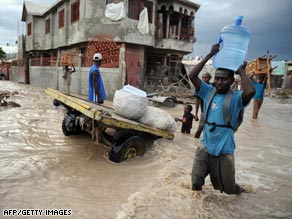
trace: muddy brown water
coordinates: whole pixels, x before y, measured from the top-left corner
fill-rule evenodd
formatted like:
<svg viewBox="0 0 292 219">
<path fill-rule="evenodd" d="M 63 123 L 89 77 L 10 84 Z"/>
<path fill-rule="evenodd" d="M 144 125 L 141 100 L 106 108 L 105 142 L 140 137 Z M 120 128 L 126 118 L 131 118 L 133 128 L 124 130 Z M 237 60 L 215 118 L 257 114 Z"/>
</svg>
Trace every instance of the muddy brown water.
<svg viewBox="0 0 292 219">
<path fill-rule="evenodd" d="M 0 90 L 18 91 L 19 95 L 10 98 L 20 104 L 20 108 L 0 108 L 0 218 L 16 218 L 3 216 L 3 209 L 72 209 L 72 214 L 69 218 L 117 218 L 121 219 L 132 218 L 270 218 L 292 218 L 292 105 L 291 100 L 280 100 L 265 98 L 262 110 L 257 121 L 251 119 L 251 104 L 246 110 L 244 122 L 236 134 L 237 149 L 235 154 L 236 164 L 236 178 L 239 183 L 249 185 L 254 189 L 252 193 L 238 196 L 234 195 L 230 196 L 214 191 L 208 178 L 202 192 L 191 192 L 190 187 L 190 174 L 196 147 L 200 142 L 192 137 L 198 123 L 194 123 L 194 128 L 191 135 L 181 135 L 179 122 L 174 141 L 161 139 L 148 147 L 145 155 L 119 164 L 112 163 L 103 157 L 104 153 L 110 149 L 103 145 L 98 145 L 91 141 L 89 136 L 84 135 L 65 137 L 61 129 L 61 123 L 65 113 L 65 109 L 57 109 L 53 107 L 51 98 L 45 95 L 43 89 L 21 84 L 4 81 L 0 81 Z M 183 105 L 170 109 L 164 109 L 174 116 L 182 116 Z M 23 216 L 18 218 L 32 218 Z"/>
</svg>

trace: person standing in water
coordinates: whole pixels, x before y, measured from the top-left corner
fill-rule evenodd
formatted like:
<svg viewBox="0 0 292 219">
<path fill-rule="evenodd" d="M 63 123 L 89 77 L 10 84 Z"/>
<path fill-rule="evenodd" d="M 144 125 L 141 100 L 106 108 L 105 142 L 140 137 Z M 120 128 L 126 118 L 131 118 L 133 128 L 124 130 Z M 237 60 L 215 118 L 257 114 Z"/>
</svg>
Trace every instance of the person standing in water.
<svg viewBox="0 0 292 219">
<path fill-rule="evenodd" d="M 88 88 L 88 100 L 95 102 L 99 104 L 103 104 L 105 99 L 106 99 L 106 94 L 103 82 L 99 68 L 100 64 L 101 66 L 102 59 L 102 55 L 99 53 L 95 53 L 93 56 L 93 62 L 94 62 L 90 69 L 89 73 Z"/>
<path fill-rule="evenodd" d="M 201 108 L 201 114 L 200 118 L 199 125 L 196 132 L 194 137 L 196 138 L 200 138 L 201 133 L 203 130 L 205 123 L 204 117 L 203 114 L 203 108 L 204 104 L 203 100 L 196 96 L 196 100 L 195 117 L 195 121 L 197 121 L 199 120 L 198 115 L 199 108 Z M 203 81 L 208 84 L 210 84 L 211 76 L 211 74 L 207 72 L 202 75 L 202 81 Z"/>
<path fill-rule="evenodd" d="M 253 82 L 256 89 L 256 93 L 254 97 L 253 98 L 254 101 L 253 106 L 253 114 L 252 118 L 255 119 L 259 118 L 258 117 L 258 114 L 260 110 L 263 103 L 264 96 L 264 92 L 266 87 L 267 78 L 265 74 L 261 75 L 259 75 L 259 79 L 258 81 L 254 80 Z"/>
<path fill-rule="evenodd" d="M 183 118 L 181 118 L 183 119 L 175 118 L 176 123 L 178 121 L 182 122 L 181 131 L 181 133 L 185 133 L 190 134 L 192 127 L 193 120 L 194 116 L 191 112 L 193 108 L 192 107 L 191 105 L 187 105 L 184 107 L 184 111 Z"/>
<path fill-rule="evenodd" d="M 93 56 L 93 62 L 94 62 L 90 69 L 89 73 L 88 86 L 88 100 L 99 104 L 103 104 L 106 99 L 106 93 L 101 75 L 99 67 L 101 65 L 102 59 L 102 55 L 99 53 L 95 53 Z M 96 140 L 98 144 L 99 142 L 99 132 L 105 128 L 99 127 L 93 127 L 92 130 L 92 136 L 95 136 L 93 140 Z"/>
<path fill-rule="evenodd" d="M 73 63 L 71 67 L 73 68 L 69 68 L 68 64 L 67 66 L 66 64 L 65 67 L 63 69 L 64 86 L 64 89 L 66 94 L 70 94 L 71 77 L 71 74 L 75 72 L 76 71 L 74 66 Z"/>
<path fill-rule="evenodd" d="M 210 174 L 211 181 L 214 189 L 219 190 L 228 194 L 239 194 L 246 190 L 235 182 L 235 166 L 234 153 L 235 149 L 234 130 L 240 113 L 244 107 L 248 105 L 255 93 L 255 89 L 252 80 L 246 75 L 245 68 L 246 64 L 241 65 L 236 72 L 241 78 L 242 91 L 231 91 L 230 88 L 234 80 L 234 71 L 221 68 L 216 69 L 214 80 L 214 87 L 202 81 L 198 76 L 200 72 L 208 60 L 214 56 L 219 50 L 220 44 L 216 44 L 212 46 L 210 53 L 195 66 L 190 73 L 189 77 L 195 87 L 196 95 L 200 97 L 204 102 L 204 110 L 206 123 L 204 127 L 203 134 L 202 144 L 197 147 L 192 172 L 192 190 L 202 190 L 202 186 L 204 185 L 206 176 Z M 223 109 L 225 99 L 229 94 L 230 102 L 230 109 L 227 111 Z M 225 124 L 224 117 L 229 116 L 229 124 Z M 224 110 L 227 114 L 223 115 Z"/>
</svg>

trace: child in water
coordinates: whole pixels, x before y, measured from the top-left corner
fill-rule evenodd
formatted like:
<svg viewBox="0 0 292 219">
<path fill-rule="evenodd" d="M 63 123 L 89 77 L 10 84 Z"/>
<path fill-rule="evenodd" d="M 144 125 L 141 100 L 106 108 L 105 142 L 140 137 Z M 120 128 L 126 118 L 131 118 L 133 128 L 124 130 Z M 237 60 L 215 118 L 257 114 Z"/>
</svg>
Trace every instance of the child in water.
<svg viewBox="0 0 292 219">
<path fill-rule="evenodd" d="M 184 108 L 184 112 L 183 119 L 175 118 L 176 123 L 178 121 L 182 122 L 181 132 L 184 133 L 190 134 L 192 128 L 192 124 L 194 116 L 191 112 L 193 108 L 192 107 L 191 105 L 186 105 Z"/>
</svg>

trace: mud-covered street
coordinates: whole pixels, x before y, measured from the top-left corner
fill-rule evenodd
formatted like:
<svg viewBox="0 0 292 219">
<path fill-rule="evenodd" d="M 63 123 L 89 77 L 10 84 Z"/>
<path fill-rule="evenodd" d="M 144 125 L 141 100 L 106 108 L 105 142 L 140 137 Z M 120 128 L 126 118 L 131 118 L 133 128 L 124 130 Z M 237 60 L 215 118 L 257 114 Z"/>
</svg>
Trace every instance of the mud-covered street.
<svg viewBox="0 0 292 219">
<path fill-rule="evenodd" d="M 0 81 L 0 90 L 18 91 L 19 95 L 14 95 L 11 99 L 22 107 L 0 107 L 0 203 L 1 217 L 5 218 L 2 213 L 4 209 L 72 209 L 72 214 L 69 218 L 117 218 L 121 219 L 132 218 L 171 218 L 175 219 L 212 218 L 292 218 L 292 212 L 292 124 L 292 103 L 291 99 L 284 100 L 265 98 L 258 120 L 251 120 L 252 103 L 246 109 L 244 122 L 236 134 L 237 149 L 235 154 L 236 166 L 236 175 L 238 183 L 249 185 L 254 189 L 251 193 L 238 196 L 221 194 L 213 189 L 208 178 L 202 192 L 193 192 L 190 188 L 190 176 L 195 150 L 200 141 L 193 138 L 193 133 L 199 123 L 194 122 L 192 134 L 188 135 L 181 134 L 179 124 L 173 141 L 161 139 L 148 147 L 144 157 L 139 157 L 117 164 L 109 161 L 104 155 L 110 148 L 94 143 L 88 135 L 64 136 L 61 129 L 61 123 L 65 114 L 65 109 L 56 109 L 52 104 L 52 99 L 46 96 L 43 89 L 7 81 Z M 183 105 L 178 105 L 174 108 L 165 108 L 173 117 L 181 116 L 183 111 Z"/>
</svg>

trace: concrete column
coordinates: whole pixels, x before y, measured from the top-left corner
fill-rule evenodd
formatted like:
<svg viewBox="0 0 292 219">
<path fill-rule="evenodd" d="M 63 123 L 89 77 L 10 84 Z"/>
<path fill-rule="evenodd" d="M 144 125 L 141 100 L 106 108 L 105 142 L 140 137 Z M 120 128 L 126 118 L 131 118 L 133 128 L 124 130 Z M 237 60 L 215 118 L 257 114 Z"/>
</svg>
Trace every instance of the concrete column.
<svg viewBox="0 0 292 219">
<path fill-rule="evenodd" d="M 167 61 L 170 61 L 171 55 L 170 53 L 165 54 L 167 55 L 166 58 L 166 62 L 169 68 L 168 69 L 167 76 L 168 74 L 169 80 L 170 81 L 172 81 L 171 75 L 169 74 L 171 74 L 170 69 L 170 62 Z"/>
<path fill-rule="evenodd" d="M 126 50 L 125 45 L 125 43 L 122 43 L 122 45 L 120 49 L 119 56 L 119 67 L 121 79 L 120 78 L 121 83 L 121 87 L 123 87 L 126 83 L 126 69 L 125 54 Z"/>
<path fill-rule="evenodd" d="M 65 8 L 65 25 L 64 23 L 65 33 L 64 35 L 65 39 L 65 44 L 68 45 L 69 41 L 69 28 L 71 24 L 71 21 L 69 16 L 70 8 L 70 1 L 66 1 L 64 8 Z"/>
<path fill-rule="evenodd" d="M 178 40 L 180 40 L 181 28 L 182 16 L 180 13 L 178 24 Z"/>
<path fill-rule="evenodd" d="M 78 94 L 81 94 L 81 85 L 82 87 L 81 82 L 82 84 L 81 75 L 81 71 L 82 55 L 81 50 L 79 50 L 78 61 L 78 66 L 76 70 L 78 71 L 74 73 L 76 73 L 78 78 L 76 79 L 79 81 L 77 91 Z"/>
<path fill-rule="evenodd" d="M 50 48 L 51 47 L 50 49 L 54 48 L 54 37 L 55 25 L 58 25 L 54 23 L 57 21 L 54 19 L 55 17 L 54 15 L 56 14 L 56 10 L 52 12 L 50 18 L 51 22 L 50 27 L 51 25 L 51 28 L 50 32 L 51 30 L 50 34 L 51 42 Z"/>
<path fill-rule="evenodd" d="M 287 86 L 287 81 L 288 73 L 287 75 L 288 71 L 288 64 L 285 64 L 285 70 L 283 78 L 282 87 L 282 88 L 286 88 L 287 87 L 286 84 Z"/>
<path fill-rule="evenodd" d="M 61 53 L 60 48 L 58 48 L 57 55 L 56 70 L 56 75 L 57 73 L 56 80 L 56 87 L 58 91 L 59 89 L 59 69 L 60 57 Z"/>
<path fill-rule="evenodd" d="M 192 29 L 192 20 L 193 19 L 189 18 L 188 23 L 188 39 L 186 40 L 190 41 Z"/>
<path fill-rule="evenodd" d="M 41 53 L 40 62 L 40 66 L 43 66 L 43 53 Z"/>
<path fill-rule="evenodd" d="M 163 65 L 167 65 L 167 56 L 164 56 Z"/>
<path fill-rule="evenodd" d="M 157 28 L 157 35 L 159 39 L 163 38 L 163 15 L 162 13 L 158 13 L 158 19 L 157 24 L 158 24 L 156 28 Z"/>
<path fill-rule="evenodd" d="M 170 22 L 170 12 L 167 12 L 167 17 L 166 30 L 166 38 L 169 38 L 169 34 Z"/>
</svg>

